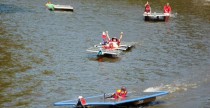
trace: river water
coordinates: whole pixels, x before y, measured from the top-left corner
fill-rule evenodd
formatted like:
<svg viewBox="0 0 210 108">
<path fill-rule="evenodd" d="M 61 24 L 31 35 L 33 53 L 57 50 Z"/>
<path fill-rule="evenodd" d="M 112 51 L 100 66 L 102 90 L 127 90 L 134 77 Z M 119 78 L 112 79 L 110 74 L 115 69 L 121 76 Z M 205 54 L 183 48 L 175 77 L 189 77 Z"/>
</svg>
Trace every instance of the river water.
<svg viewBox="0 0 210 108">
<path fill-rule="evenodd" d="M 170 18 L 168 22 L 145 22 L 142 15 L 144 7 L 145 0 L 53 0 L 52 2 L 56 4 L 70 4 L 75 8 L 74 12 L 51 12 L 44 7 L 46 0 L 1 0 L 0 3 L 0 96 L 0 108 L 52 108 L 54 102 L 76 98 L 80 95 L 85 96 L 90 96 L 114 91 L 121 86 L 126 86 L 129 91 L 149 91 L 168 90 L 170 94 L 156 99 L 156 103 L 147 107 L 154 108 L 210 108 L 210 2 L 207 0 L 178 0 L 170 2 L 173 13 L 176 13 L 176 17 Z M 101 32 L 107 30 L 111 36 L 119 36 L 120 32 L 124 32 L 123 40 L 137 42 L 136 46 L 129 51 L 123 53 L 117 58 L 108 58 L 110 57 L 97 58 L 96 54 L 86 52 L 86 49 L 101 41 Z M 161 12 L 166 0 L 160 1 L 151 1 L 152 12 Z"/>
</svg>

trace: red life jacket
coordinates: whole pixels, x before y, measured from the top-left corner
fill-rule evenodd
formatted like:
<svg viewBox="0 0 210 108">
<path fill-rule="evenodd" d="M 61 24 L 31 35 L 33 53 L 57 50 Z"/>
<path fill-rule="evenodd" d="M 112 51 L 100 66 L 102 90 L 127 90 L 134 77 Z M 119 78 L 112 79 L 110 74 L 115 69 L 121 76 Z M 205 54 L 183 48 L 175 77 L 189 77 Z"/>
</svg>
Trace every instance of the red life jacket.
<svg viewBox="0 0 210 108">
<path fill-rule="evenodd" d="M 121 91 L 120 94 L 121 97 L 125 98 L 127 95 L 127 91 Z"/>
<path fill-rule="evenodd" d="M 148 12 L 146 13 L 150 12 L 150 5 L 148 3 L 145 7 L 145 12 Z"/>
<path fill-rule="evenodd" d="M 116 99 L 118 99 L 120 95 L 121 91 L 120 89 L 118 90 L 117 90 L 113 97 Z"/>
<path fill-rule="evenodd" d="M 86 100 L 83 98 L 80 99 L 82 105 L 86 105 Z"/>
<path fill-rule="evenodd" d="M 116 94 L 115 93 L 113 97 L 116 99 L 120 98 L 118 97 L 120 96 Z"/>
<path fill-rule="evenodd" d="M 166 5 L 165 7 L 164 5 L 164 13 L 170 13 L 171 11 L 171 7 Z"/>
<path fill-rule="evenodd" d="M 118 97 L 125 98 L 127 95 L 127 91 L 117 90 L 118 91 L 114 94 L 114 98 L 116 99 L 120 98 Z"/>
<path fill-rule="evenodd" d="M 102 38 L 105 39 L 108 37 L 106 35 L 102 35 Z"/>
</svg>

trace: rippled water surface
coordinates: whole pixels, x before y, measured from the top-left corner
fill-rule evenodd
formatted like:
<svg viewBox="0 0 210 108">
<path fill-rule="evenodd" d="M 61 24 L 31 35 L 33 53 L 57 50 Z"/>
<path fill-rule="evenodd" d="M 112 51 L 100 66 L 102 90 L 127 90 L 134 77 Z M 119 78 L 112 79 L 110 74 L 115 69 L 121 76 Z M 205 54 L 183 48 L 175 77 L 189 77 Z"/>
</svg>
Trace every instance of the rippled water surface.
<svg viewBox="0 0 210 108">
<path fill-rule="evenodd" d="M 206 108 L 210 106 L 210 8 L 210 2 L 206 0 L 178 0 L 170 2 L 173 12 L 177 14 L 167 22 L 145 22 L 142 15 L 145 1 L 139 0 L 55 0 L 51 1 L 56 4 L 70 4 L 75 8 L 74 12 L 54 12 L 47 10 L 44 6 L 47 1 L 39 0 L 1 0 L 0 5 L 0 102 L 0 107 L 22 108 L 39 108 L 54 107 L 53 103 L 58 101 L 77 98 L 79 95 L 88 96 L 110 92 L 114 91 L 123 85 L 127 87 L 129 91 L 135 91 L 166 90 L 171 93 L 166 96 L 158 98 L 156 105 L 147 106 L 154 108 Z M 123 40 L 137 42 L 136 46 L 129 51 L 123 53 L 117 58 L 111 58 L 107 57 L 97 58 L 96 54 L 86 53 L 86 49 L 101 41 L 101 32 L 108 29 L 110 35 L 119 37 L 120 31 L 124 32 Z M 162 8 L 167 1 L 151 1 L 152 12 L 162 12 Z"/>
</svg>

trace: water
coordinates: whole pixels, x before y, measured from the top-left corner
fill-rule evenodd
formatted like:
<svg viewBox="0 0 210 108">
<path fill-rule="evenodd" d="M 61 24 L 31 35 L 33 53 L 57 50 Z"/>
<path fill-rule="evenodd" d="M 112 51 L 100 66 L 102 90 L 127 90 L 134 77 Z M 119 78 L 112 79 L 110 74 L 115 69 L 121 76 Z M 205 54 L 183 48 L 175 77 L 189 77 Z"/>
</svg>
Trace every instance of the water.
<svg viewBox="0 0 210 108">
<path fill-rule="evenodd" d="M 127 87 L 129 91 L 146 91 L 167 90 L 171 94 L 157 99 L 162 104 L 157 104 L 147 107 L 158 108 L 175 108 L 179 107 L 204 108 L 208 108 L 210 104 L 209 80 L 210 76 L 210 28 L 210 2 L 202 0 L 200 1 L 195 0 L 175 1 L 170 2 L 174 13 L 178 13 L 176 17 L 169 20 L 169 22 L 144 22 L 142 14 L 144 8 L 143 6 L 146 1 L 129 0 L 108 0 L 104 1 L 100 0 L 78 0 L 66 1 L 54 0 L 53 3 L 60 4 L 69 4 L 73 6 L 75 10 L 74 12 L 52 12 L 47 10 L 44 6 L 46 1 L 32 0 L 33 1 L 23 0 L 19 1 L 13 0 L 1 0 L 0 5 L 0 97 L 0 107 L 22 108 L 23 107 L 39 108 L 54 107 L 53 103 L 58 101 L 77 98 L 79 95 L 88 96 L 115 91 L 115 90 L 123 85 Z M 119 36 L 122 30 L 124 33 L 123 41 L 134 41 L 138 43 L 131 51 L 125 52 L 118 58 L 97 58 L 95 54 L 86 53 L 86 49 L 101 41 L 101 32 L 107 30 L 111 36 Z M 151 3 L 152 11 L 162 12 L 162 8 L 166 1 L 154 1 Z"/>
</svg>

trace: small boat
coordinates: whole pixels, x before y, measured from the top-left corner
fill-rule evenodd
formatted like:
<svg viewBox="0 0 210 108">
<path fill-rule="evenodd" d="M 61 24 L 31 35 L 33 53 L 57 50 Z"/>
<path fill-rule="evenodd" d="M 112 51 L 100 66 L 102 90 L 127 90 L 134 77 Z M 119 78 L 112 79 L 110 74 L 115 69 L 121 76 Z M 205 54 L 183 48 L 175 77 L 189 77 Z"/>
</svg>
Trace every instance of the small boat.
<svg viewBox="0 0 210 108">
<path fill-rule="evenodd" d="M 47 3 L 46 6 L 49 10 L 54 11 L 73 11 L 73 7 L 69 5 L 56 5 L 51 3 Z"/>
<path fill-rule="evenodd" d="M 125 51 L 129 49 L 135 45 L 137 43 L 135 42 L 124 42 L 122 41 L 119 46 L 120 47 L 114 48 L 107 48 L 106 45 L 101 44 L 97 45 L 94 45 L 94 47 L 91 47 L 86 50 L 86 51 L 91 52 L 97 53 L 97 55 L 101 55 L 99 56 L 104 55 L 112 55 L 117 56 L 123 51 Z"/>
<path fill-rule="evenodd" d="M 69 5 L 54 5 L 54 10 L 57 11 L 73 11 L 73 7 Z"/>
<path fill-rule="evenodd" d="M 146 21 L 151 21 L 149 20 L 158 21 L 165 21 L 172 15 L 168 13 L 159 13 L 153 12 L 155 13 L 145 13 L 143 14 L 145 22 Z"/>
<path fill-rule="evenodd" d="M 86 51 L 90 52 L 97 53 L 98 56 L 107 55 L 119 56 L 118 55 L 123 51 L 120 50 L 108 48 L 104 48 L 100 46 L 93 46 L 95 47 L 91 47 L 86 50 Z"/>
<path fill-rule="evenodd" d="M 83 105 L 84 108 L 89 107 L 119 107 L 132 106 L 146 104 L 150 103 L 156 100 L 156 97 L 166 95 L 170 92 L 167 91 L 160 91 L 156 92 L 128 92 L 128 93 L 127 97 L 123 98 L 124 99 L 119 98 L 119 99 L 110 98 L 110 95 L 113 93 L 99 95 L 95 96 L 87 97 L 84 98 L 86 102 L 85 101 L 85 105 Z M 72 100 L 68 100 L 54 103 L 55 106 L 72 106 L 77 108 L 82 105 L 79 103 L 81 103 L 79 99 L 74 99 Z"/>
</svg>

